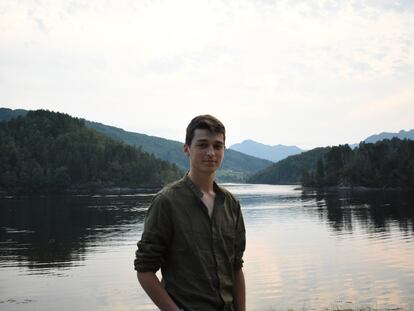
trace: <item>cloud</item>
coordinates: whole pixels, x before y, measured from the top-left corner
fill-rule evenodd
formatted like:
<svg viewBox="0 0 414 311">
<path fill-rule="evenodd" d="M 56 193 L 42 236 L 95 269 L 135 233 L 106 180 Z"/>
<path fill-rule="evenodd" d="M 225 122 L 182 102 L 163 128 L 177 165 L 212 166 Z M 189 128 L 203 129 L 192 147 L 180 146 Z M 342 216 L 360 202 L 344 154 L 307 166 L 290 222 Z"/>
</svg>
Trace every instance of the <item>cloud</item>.
<svg viewBox="0 0 414 311">
<path fill-rule="evenodd" d="M 79 13 L 83 11 L 91 9 L 90 5 L 88 5 L 88 3 L 84 1 L 68 1 L 68 2 L 64 10 L 66 13 L 72 16 L 74 16 Z"/>
<path fill-rule="evenodd" d="M 359 107 L 356 119 L 360 121 L 373 120 L 381 120 L 386 124 L 392 125 L 395 130 L 402 126 L 403 127 L 411 127 L 414 123 L 414 83 L 405 88 L 391 94 L 383 98 L 363 104 Z M 392 122 L 393 118 L 400 119 L 406 119 L 406 122 L 398 124 Z M 408 111 L 409 113 L 405 115 Z"/>
<path fill-rule="evenodd" d="M 371 0 L 367 2 L 367 5 L 377 7 L 383 10 L 393 10 L 398 12 L 402 12 L 413 11 L 414 9 L 414 5 L 413 1 L 409 0 L 399 0 L 395 1 L 379 0 Z"/>
<path fill-rule="evenodd" d="M 42 19 L 38 18 L 34 18 L 34 20 L 37 26 L 38 30 L 46 34 L 47 34 L 47 29 L 45 25 L 45 24 Z"/>
<path fill-rule="evenodd" d="M 2 35 L 0 39 L 1 100 L 6 105 L 13 105 L 17 108 L 24 103 L 76 113 L 88 118 L 133 130 L 182 139 L 178 122 L 186 122 L 195 114 L 209 112 L 221 116 L 233 131 L 235 140 L 251 138 L 270 143 L 302 144 L 330 144 L 358 139 L 384 126 L 383 120 L 388 120 L 395 127 L 406 123 L 412 110 L 406 97 L 399 95 L 414 84 L 414 9 L 410 1 L 289 1 L 285 0 L 191 1 L 157 1 L 121 2 L 112 0 L 19 2 L 4 0 L 0 5 Z M 347 136 L 340 121 L 351 126 L 356 119 L 370 125 Z M 390 113 L 394 106 L 384 104 L 380 118 L 376 109 L 367 108 L 386 99 L 400 104 L 397 114 Z M 171 117 L 177 120 L 176 124 L 165 127 Z M 371 118 L 374 113 L 382 123 Z M 385 115 L 395 115 L 392 121 Z"/>
</svg>

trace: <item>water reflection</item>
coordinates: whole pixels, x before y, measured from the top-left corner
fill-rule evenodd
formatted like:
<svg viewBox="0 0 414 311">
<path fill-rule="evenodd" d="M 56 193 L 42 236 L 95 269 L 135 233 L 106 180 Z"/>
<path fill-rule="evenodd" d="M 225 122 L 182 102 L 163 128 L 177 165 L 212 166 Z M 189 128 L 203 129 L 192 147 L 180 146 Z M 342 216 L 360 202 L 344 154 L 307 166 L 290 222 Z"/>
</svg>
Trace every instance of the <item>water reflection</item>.
<svg viewBox="0 0 414 311">
<path fill-rule="evenodd" d="M 126 232 L 142 225 L 144 216 L 152 195 L 136 195 L 134 196 L 61 196 L 0 199 L 0 244 L 2 252 L 0 259 L 0 266 L 25 266 L 32 269 L 31 273 L 44 273 L 43 269 L 62 268 L 82 264 L 87 249 L 93 251 L 93 246 L 97 244 L 119 243 Z"/>
<path fill-rule="evenodd" d="M 329 191 L 313 190 L 303 190 L 301 197 L 302 201 L 308 203 L 313 200 L 316 204 L 317 210 L 321 221 L 327 221 L 333 230 L 339 234 L 348 233 L 352 233 L 356 224 L 365 229 L 367 233 L 377 234 L 389 232 L 391 228 L 397 227 L 406 234 L 414 232 L 414 191 L 357 191 L 333 190 Z"/>
<path fill-rule="evenodd" d="M 245 256 L 245 271 L 248 289 L 248 300 L 253 300 L 252 310 L 266 310 L 272 307 L 276 310 L 296 309 L 301 310 L 315 309 L 320 310 L 330 307 L 334 309 L 357 309 L 362 305 L 374 306 L 380 309 L 402 307 L 409 310 L 414 309 L 414 264 L 413 193 L 407 192 L 303 191 L 291 186 L 238 185 L 230 185 L 230 189 L 241 201 L 245 218 L 247 233 L 247 248 Z"/>
<path fill-rule="evenodd" d="M 292 186 L 246 185 L 229 184 L 225 186 L 240 199 L 246 225 L 247 245 L 245 260 L 248 310 L 285 310 L 292 308 L 297 310 L 322 309 L 347 302 L 374 306 L 395 305 L 414 310 L 414 196 L 412 192 L 352 191 L 303 191 Z M 16 198 L 0 199 L 0 306 L 8 310 L 152 310 L 156 309 L 142 289 L 138 287 L 132 264 L 137 241 L 141 236 L 145 212 L 153 195 L 137 195 L 130 196 L 69 196 L 34 198 Z"/>
</svg>

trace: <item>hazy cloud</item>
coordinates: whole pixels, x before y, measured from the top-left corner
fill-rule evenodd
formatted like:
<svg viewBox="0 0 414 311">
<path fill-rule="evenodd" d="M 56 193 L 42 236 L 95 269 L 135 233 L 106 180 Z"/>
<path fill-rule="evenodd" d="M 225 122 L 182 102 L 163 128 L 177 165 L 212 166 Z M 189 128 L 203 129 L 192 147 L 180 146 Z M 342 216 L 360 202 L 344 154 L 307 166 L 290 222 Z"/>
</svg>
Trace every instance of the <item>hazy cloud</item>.
<svg viewBox="0 0 414 311">
<path fill-rule="evenodd" d="M 138 1 L 50 1 L 25 1 L 3 0 L 0 4 L 0 68 L 1 74 L 0 99 L 4 106 L 14 108 L 42 107 L 61 111 L 140 132 L 180 139 L 186 122 L 195 114 L 208 112 L 219 116 L 226 122 L 230 132 L 229 143 L 249 138 L 271 144 L 297 144 L 302 147 L 358 141 L 373 133 L 413 127 L 408 115 L 413 115 L 414 94 L 403 91 L 414 87 L 414 1 L 350 1 L 328 0 L 293 1 L 284 0 Z M 383 104 L 382 114 L 369 115 L 385 98 L 399 107 L 396 114 L 386 112 L 397 107 Z M 166 128 L 166 117 L 173 117 L 180 126 Z M 342 124 L 358 128 L 348 135 Z"/>
</svg>

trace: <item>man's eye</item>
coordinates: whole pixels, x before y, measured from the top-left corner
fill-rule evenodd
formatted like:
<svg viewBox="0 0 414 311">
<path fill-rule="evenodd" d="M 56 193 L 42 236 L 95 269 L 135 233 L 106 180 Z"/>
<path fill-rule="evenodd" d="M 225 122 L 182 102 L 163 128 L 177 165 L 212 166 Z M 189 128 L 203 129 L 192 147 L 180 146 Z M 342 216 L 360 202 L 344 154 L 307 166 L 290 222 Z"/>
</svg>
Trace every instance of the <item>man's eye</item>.
<svg viewBox="0 0 414 311">
<path fill-rule="evenodd" d="M 223 149 L 223 145 L 214 145 L 214 149 L 219 150 Z"/>
</svg>

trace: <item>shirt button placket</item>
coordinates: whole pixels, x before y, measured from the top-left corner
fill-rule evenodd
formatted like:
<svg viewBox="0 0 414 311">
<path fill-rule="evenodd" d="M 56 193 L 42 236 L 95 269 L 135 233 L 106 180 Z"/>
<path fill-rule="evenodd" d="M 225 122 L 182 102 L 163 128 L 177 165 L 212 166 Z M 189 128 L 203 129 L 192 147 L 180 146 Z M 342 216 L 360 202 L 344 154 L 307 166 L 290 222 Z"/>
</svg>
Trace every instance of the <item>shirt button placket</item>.
<svg viewBox="0 0 414 311">
<path fill-rule="evenodd" d="M 221 282 L 219 269 L 218 264 L 218 260 L 217 255 L 218 257 L 219 252 L 217 249 L 218 241 L 217 234 L 217 230 L 216 226 L 214 222 L 212 222 L 212 246 L 213 254 L 215 261 L 215 270 L 217 283 L 216 284 L 216 288 L 218 295 L 222 301 L 222 298 L 220 292 Z"/>
</svg>

